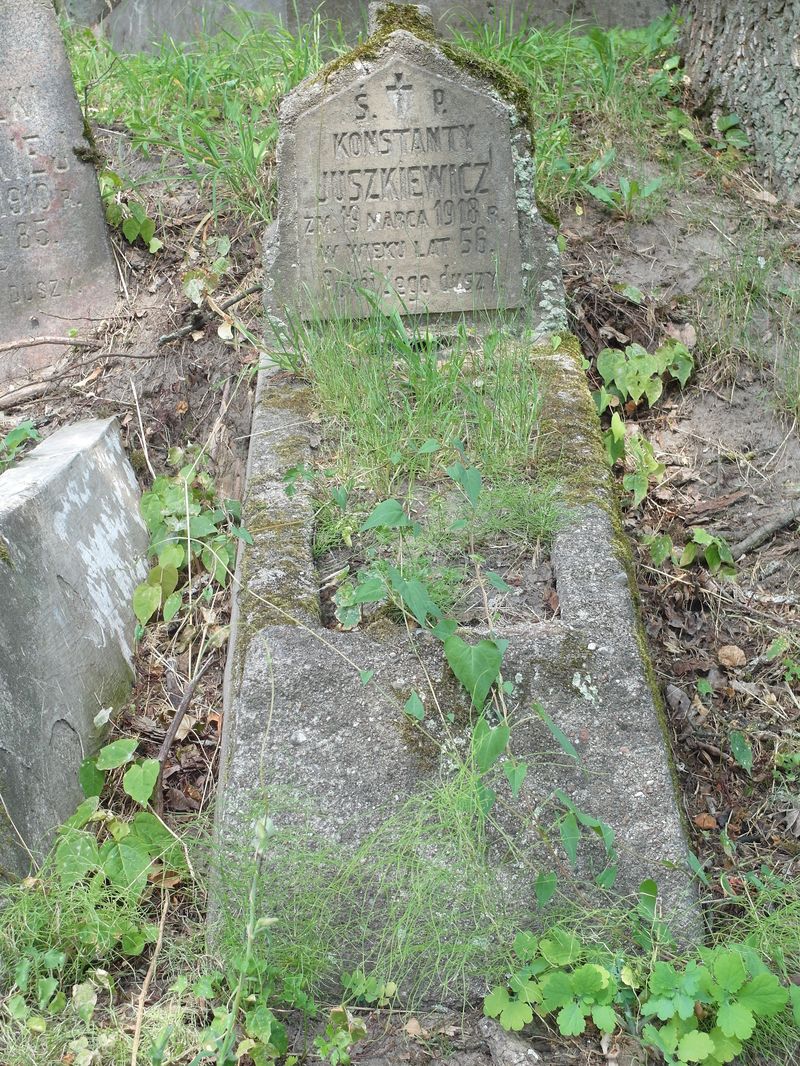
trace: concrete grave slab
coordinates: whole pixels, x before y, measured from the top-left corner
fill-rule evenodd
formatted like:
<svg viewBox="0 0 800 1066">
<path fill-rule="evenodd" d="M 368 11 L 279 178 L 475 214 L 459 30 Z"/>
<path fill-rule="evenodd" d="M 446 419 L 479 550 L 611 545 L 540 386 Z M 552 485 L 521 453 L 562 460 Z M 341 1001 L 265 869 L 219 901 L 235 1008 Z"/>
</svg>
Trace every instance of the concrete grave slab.
<svg viewBox="0 0 800 1066">
<path fill-rule="evenodd" d="M 534 164 L 526 90 L 512 79 L 503 80 L 473 57 L 435 39 L 431 17 L 410 7 L 388 6 L 369 42 L 300 84 L 281 104 L 278 150 L 278 222 L 268 233 L 265 252 L 265 307 L 280 319 L 291 309 L 308 317 L 344 314 L 357 318 L 368 314 L 373 303 L 404 314 L 459 315 L 467 312 L 477 319 L 487 311 L 505 311 L 553 330 L 553 277 L 560 278 L 553 232 L 540 216 L 534 194 Z"/>
<path fill-rule="evenodd" d="M 310 461 L 307 387 L 261 371 L 244 511 L 256 543 L 242 552 L 226 679 L 223 744 L 216 833 L 226 872 L 211 913 L 216 917 L 229 905 L 233 870 L 246 863 L 255 815 L 267 808 L 282 828 L 301 829 L 321 845 L 351 848 L 366 840 L 410 797 L 427 793 L 454 772 L 449 752 L 468 748 L 472 720 L 467 698 L 444 660 L 439 642 L 429 634 L 386 623 L 343 634 L 320 626 L 311 552 L 313 509 L 305 487 L 287 499 L 282 473 Z M 527 816 L 546 808 L 556 788 L 564 791 L 578 807 L 612 826 L 620 863 L 614 894 L 634 896 L 644 878 L 654 878 L 675 931 L 688 942 L 701 935 L 660 697 L 635 604 L 629 552 L 620 529 L 615 492 L 603 458 L 598 421 L 576 346 L 566 337 L 555 353 L 549 344 L 530 348 L 547 392 L 539 460 L 557 470 L 568 519 L 550 551 L 561 612 L 557 622 L 501 627 L 492 635 L 509 640 L 502 671 L 516 683 L 508 708 L 520 724 L 512 728 L 511 750 L 529 764 L 528 775 L 516 800 L 500 771 L 489 782 L 501 800 L 488 842 L 502 888 L 496 906 L 517 915 L 522 928 L 536 922 L 532 902 L 535 871 L 552 869 L 553 857 L 543 852 L 531 821 L 504 814 L 517 808 Z M 439 716 L 428 703 L 424 730 L 418 730 L 402 710 L 411 691 L 428 692 L 429 678 L 442 711 Z M 601 846 L 581 842 L 577 873 L 589 887 L 606 860 Z M 579 752 L 580 768 L 564 755 L 531 707 L 539 703 Z M 472 644 L 489 633 L 475 627 L 461 634 Z M 509 840 L 527 862 L 509 861 Z M 609 898 L 591 887 L 601 909 Z M 375 670 L 366 687 L 358 671 Z"/>
<path fill-rule="evenodd" d="M 27 873 L 31 857 L 39 862 L 47 850 L 55 827 L 71 814 L 82 796 L 76 775 L 81 761 L 100 741 L 92 720 L 103 707 L 118 707 L 127 697 L 132 679 L 132 654 L 135 620 L 132 608 L 133 590 L 146 574 L 145 553 L 149 537 L 139 513 L 139 492 L 135 476 L 122 448 L 115 419 L 89 421 L 61 429 L 0 476 L 0 795 L 0 875 Z"/>
<path fill-rule="evenodd" d="M 0 38 L 3 42 L 3 62 L 0 66 L 0 342 L 56 333 L 62 336 L 70 327 L 87 328 L 112 312 L 116 299 L 117 273 L 108 239 L 89 142 L 74 91 L 70 69 L 51 0 L 5 0 L 0 7 Z M 22 375 L 29 369 L 48 365 L 64 348 L 35 347 L 0 355 L 0 383 Z"/>
</svg>

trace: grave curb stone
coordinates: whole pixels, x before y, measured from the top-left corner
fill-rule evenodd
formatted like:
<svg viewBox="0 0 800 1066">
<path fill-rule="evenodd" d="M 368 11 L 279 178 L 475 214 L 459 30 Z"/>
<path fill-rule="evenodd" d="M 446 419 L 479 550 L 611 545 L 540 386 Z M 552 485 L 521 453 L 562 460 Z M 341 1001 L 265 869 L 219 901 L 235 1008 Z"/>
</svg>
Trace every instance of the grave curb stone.
<svg viewBox="0 0 800 1066">
<path fill-rule="evenodd" d="M 133 590 L 146 574 L 147 531 L 139 514 L 139 489 L 132 469 L 122 447 L 116 418 L 83 422 L 59 430 L 0 476 L 0 578 L 3 606 L 0 616 L 0 792 L 9 815 L 37 861 L 44 856 L 55 827 L 72 814 L 82 795 L 76 775 L 81 761 L 101 740 L 93 719 L 103 707 L 118 708 L 128 696 L 133 677 Z M 0 872 L 28 873 L 26 855 L 6 818 L 0 818 Z"/>
<path fill-rule="evenodd" d="M 317 313 L 299 276 L 309 261 L 309 239 L 301 232 L 304 223 L 299 193 L 306 199 L 304 155 L 309 145 L 305 121 L 329 105 L 337 106 L 350 89 L 369 82 L 395 62 L 407 64 L 454 91 L 463 93 L 492 114 L 499 130 L 493 144 L 498 152 L 507 137 L 510 144 L 510 173 L 501 174 L 500 188 L 516 218 L 517 227 L 508 224 L 504 247 L 510 248 L 509 283 L 514 294 L 506 315 L 526 321 L 543 334 L 566 328 L 563 288 L 555 231 L 542 218 L 534 194 L 535 168 L 527 107 L 527 90 L 510 75 L 498 81 L 497 72 L 478 58 L 435 38 L 431 19 L 412 5 L 386 5 L 372 14 L 380 30 L 356 49 L 309 77 L 283 99 L 279 113 L 280 129 L 277 153 L 278 219 L 267 231 L 264 244 L 265 308 L 269 315 L 283 321 L 287 306 L 309 308 L 308 318 Z M 463 284 L 459 281 L 451 290 L 448 285 L 431 294 L 429 323 L 446 327 L 466 316 L 478 324 L 486 319 L 483 309 L 470 316 L 471 295 L 455 296 Z M 409 307 L 414 315 L 424 314 L 423 300 L 393 300 L 401 313 Z M 519 234 L 519 284 L 513 268 L 516 228 Z M 354 318 L 368 313 L 363 302 L 350 308 Z M 326 260 L 321 247 L 317 252 L 319 264 Z M 319 310 L 324 318 L 328 311 L 321 302 Z M 392 19 L 398 20 L 403 28 L 394 29 Z M 326 128 L 320 120 L 320 134 Z"/>
<path fill-rule="evenodd" d="M 549 409 L 542 420 L 542 460 L 556 471 L 569 522 L 556 536 L 551 553 L 562 620 L 499 633 L 511 639 L 504 667 L 530 701 L 538 700 L 579 749 L 590 773 L 584 777 L 567 768 L 556 781 L 586 810 L 610 823 L 617 833 L 623 868 L 615 891 L 634 897 L 643 878 L 654 878 L 677 935 L 686 944 L 703 936 L 695 889 L 688 875 L 686 837 L 660 696 L 637 607 L 630 551 L 622 531 L 616 491 L 603 455 L 599 424 L 575 338 L 562 337 L 558 351 L 543 345 L 531 352 L 543 377 Z M 305 574 L 302 582 L 281 583 L 286 546 L 257 533 L 254 547 L 240 550 L 224 697 L 224 721 L 216 820 L 217 848 L 227 871 L 244 861 L 252 836 L 249 826 L 266 789 L 276 786 L 314 804 L 302 817 L 327 842 L 362 837 L 375 827 L 383 796 L 399 803 L 421 779 L 419 764 L 400 727 L 403 699 L 425 677 L 399 644 L 372 638 L 367 632 L 338 633 L 320 628 L 312 595 L 311 510 L 306 498 L 296 549 L 305 554 L 305 567 L 294 554 L 291 562 Z M 306 389 L 262 372 L 243 517 L 269 506 L 275 527 L 294 520 L 296 505 L 280 507 L 281 470 L 310 456 L 307 433 L 302 430 Z M 363 669 L 376 668 L 376 679 L 399 691 L 397 707 L 361 685 L 354 666 L 342 666 L 337 649 Z M 449 676 L 435 642 L 418 636 L 417 651 L 431 676 L 446 688 Z M 511 737 L 528 751 L 554 750 L 554 741 L 541 724 Z M 213 887 L 210 912 L 211 930 L 229 905 L 230 876 Z M 248 592 L 248 574 L 258 573 L 260 591 L 269 599 L 280 598 L 281 613 L 266 612 Z M 293 448 L 272 432 L 279 424 L 292 428 Z M 523 889 L 511 877 L 508 898 L 518 900 Z M 283 612 L 295 614 L 301 625 L 287 624 Z"/>
<path fill-rule="evenodd" d="M 0 342 L 8 342 L 36 335 L 65 334 L 67 329 L 107 317 L 117 302 L 117 273 L 107 233 L 93 161 L 94 151 L 76 97 L 66 53 L 51 0 L 5 0 L 0 7 L 0 38 L 3 42 L 3 64 L 0 70 Z M 0 356 L 0 385 L 64 356 L 64 347 L 40 346 L 20 349 Z"/>
</svg>

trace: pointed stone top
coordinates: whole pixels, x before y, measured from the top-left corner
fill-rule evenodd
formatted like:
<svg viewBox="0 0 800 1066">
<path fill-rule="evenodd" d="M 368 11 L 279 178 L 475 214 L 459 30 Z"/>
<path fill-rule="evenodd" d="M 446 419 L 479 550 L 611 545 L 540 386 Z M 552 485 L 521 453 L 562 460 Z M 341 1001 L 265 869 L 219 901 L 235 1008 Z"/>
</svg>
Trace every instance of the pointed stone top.
<svg viewBox="0 0 800 1066">
<path fill-rule="evenodd" d="M 368 27 L 370 35 L 400 28 L 414 32 L 415 28 L 424 32 L 426 36 L 435 37 L 436 33 L 431 8 L 425 4 L 398 3 L 391 0 L 374 0 L 369 5 L 369 16 Z"/>
</svg>

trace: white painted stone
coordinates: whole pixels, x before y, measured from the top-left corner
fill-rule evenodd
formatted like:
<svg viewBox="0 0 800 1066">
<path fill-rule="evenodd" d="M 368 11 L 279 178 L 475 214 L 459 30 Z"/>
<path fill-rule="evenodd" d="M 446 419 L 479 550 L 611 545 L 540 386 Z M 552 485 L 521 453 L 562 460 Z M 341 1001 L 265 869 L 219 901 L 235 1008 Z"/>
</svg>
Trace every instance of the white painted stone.
<svg viewBox="0 0 800 1066">
<path fill-rule="evenodd" d="M 147 533 L 139 512 L 139 491 L 134 474 L 122 448 L 115 419 L 87 421 L 58 431 L 0 477 L 0 846 L 0 875 L 26 872 L 31 854 L 38 861 L 48 849 L 54 827 L 70 815 L 82 797 L 77 779 L 79 764 L 101 740 L 93 720 L 101 708 L 121 705 L 131 687 L 134 623 L 132 592 L 146 572 Z"/>
</svg>

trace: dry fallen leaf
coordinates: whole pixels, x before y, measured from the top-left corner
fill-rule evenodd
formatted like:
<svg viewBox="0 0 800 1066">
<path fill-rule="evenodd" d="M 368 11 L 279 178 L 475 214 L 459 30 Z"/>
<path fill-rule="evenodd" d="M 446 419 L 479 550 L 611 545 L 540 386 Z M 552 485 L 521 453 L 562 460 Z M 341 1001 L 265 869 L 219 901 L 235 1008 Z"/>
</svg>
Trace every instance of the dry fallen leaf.
<svg viewBox="0 0 800 1066">
<path fill-rule="evenodd" d="M 705 830 L 717 829 L 717 823 L 716 818 L 712 815 L 707 813 L 703 813 L 693 817 L 694 824 L 699 828 Z"/>
<path fill-rule="evenodd" d="M 732 668 L 741 667 L 745 665 L 747 661 L 746 653 L 739 647 L 735 645 L 725 645 L 720 648 L 718 652 L 718 660 L 721 665 Z"/>
<path fill-rule="evenodd" d="M 413 1017 L 407 1021 L 404 1027 L 405 1032 L 411 1037 L 416 1039 L 427 1037 L 428 1031 L 423 1028 L 417 1018 Z"/>
</svg>

